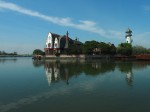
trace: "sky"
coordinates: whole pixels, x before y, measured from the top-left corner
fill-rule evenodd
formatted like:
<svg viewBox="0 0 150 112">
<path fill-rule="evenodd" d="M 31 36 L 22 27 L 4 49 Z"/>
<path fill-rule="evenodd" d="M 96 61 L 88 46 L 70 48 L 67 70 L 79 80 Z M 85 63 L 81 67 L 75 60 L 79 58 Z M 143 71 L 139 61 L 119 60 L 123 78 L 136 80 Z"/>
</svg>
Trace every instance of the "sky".
<svg viewBox="0 0 150 112">
<path fill-rule="evenodd" d="M 133 41 L 132 45 L 139 45 L 150 49 L 150 1 L 148 0 L 0 0 L 0 51 L 11 52 L 16 52 L 19 54 L 31 54 L 35 49 L 39 49 L 44 50 L 46 39 L 49 32 L 56 33 L 60 35 L 65 35 L 68 30 L 69 36 L 73 39 L 78 38 L 82 42 L 94 40 L 99 42 L 103 42 L 107 43 L 110 42 L 118 46 L 118 44 L 125 42 L 125 31 L 129 28 L 134 32 L 132 37 Z"/>
</svg>

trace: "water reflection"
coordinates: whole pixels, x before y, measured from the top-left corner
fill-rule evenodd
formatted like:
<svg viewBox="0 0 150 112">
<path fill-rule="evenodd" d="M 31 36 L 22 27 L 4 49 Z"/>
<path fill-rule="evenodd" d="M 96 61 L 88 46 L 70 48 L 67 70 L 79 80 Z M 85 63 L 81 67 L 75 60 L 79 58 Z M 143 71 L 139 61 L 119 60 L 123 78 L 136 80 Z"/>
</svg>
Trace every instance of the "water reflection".
<svg viewBox="0 0 150 112">
<path fill-rule="evenodd" d="M 118 67 L 121 72 L 122 73 L 126 75 L 126 78 L 125 78 L 128 85 L 131 87 L 133 86 L 133 72 L 132 71 L 133 67 L 133 63 L 129 62 L 126 62 L 122 63 L 118 63 Z"/>
<path fill-rule="evenodd" d="M 126 73 L 126 80 L 128 85 L 131 86 L 132 86 L 133 80 L 133 76 L 132 72 L 128 71 L 130 72 Z"/>
<path fill-rule="evenodd" d="M 119 71 L 122 71 L 120 72 L 126 75 L 125 79 L 128 85 L 128 86 L 132 87 L 133 85 L 133 74 L 134 74 L 133 70 L 140 70 L 144 69 L 150 65 L 150 62 L 142 61 L 137 61 L 133 62 L 118 62 L 117 65 L 117 69 L 118 67 Z"/>
<path fill-rule="evenodd" d="M 46 63 L 44 64 L 45 72 L 49 86 L 50 86 L 51 82 L 54 81 L 60 80 L 60 67 L 58 66 L 61 66 L 57 63 L 53 63 L 53 64 L 49 62 L 50 63 Z"/>
<path fill-rule="evenodd" d="M 1 95 L 0 108 L 0 112 L 26 112 L 31 110 L 36 111 L 47 111 L 58 112 L 63 110 L 65 111 L 69 111 L 73 110 L 74 112 L 78 111 L 78 112 L 82 111 L 91 112 L 94 108 L 96 112 L 104 111 L 107 112 L 114 111 L 119 112 L 123 110 L 130 112 L 134 110 L 137 111 L 142 111 L 142 109 L 150 110 L 147 107 L 149 96 L 150 91 L 149 86 L 149 82 L 150 76 L 148 75 L 150 70 L 150 62 L 126 62 L 98 60 L 45 60 L 39 61 L 37 60 L 32 62 L 35 68 L 31 66 L 31 69 L 27 70 L 26 69 L 31 63 L 30 59 L 28 64 L 24 64 L 25 60 L 20 60 L 18 59 L 17 63 L 11 65 L 17 65 L 13 75 L 11 70 L 5 69 L 9 72 L 4 72 L 4 75 L 0 75 L 5 77 L 1 77 L 1 82 L 7 82 L 5 83 L 1 83 Z M 127 87 L 134 87 L 132 90 Z M 18 66 L 22 66 L 18 70 Z M 38 72 L 41 75 L 37 75 Z M 130 108 L 124 108 L 128 106 Z M 18 73 L 18 75 L 14 75 Z M 9 67 L 12 68 L 12 66 Z"/>
<path fill-rule="evenodd" d="M 5 57 L 7 58 L 0 58 L 0 64 L 3 63 L 3 64 L 7 62 L 14 62 L 14 64 L 17 60 L 17 58 L 9 58 Z"/>
<path fill-rule="evenodd" d="M 55 61 L 57 62 L 51 61 L 45 61 L 44 65 L 45 69 L 45 73 L 48 81 L 49 86 L 52 82 L 56 82 L 60 80 L 66 81 L 65 82 L 68 86 L 69 82 L 69 78 L 73 77 L 74 76 L 76 77 L 81 74 L 84 73 L 87 75 L 90 75 L 94 76 L 98 75 L 102 74 L 101 75 L 107 72 L 113 71 L 115 68 L 116 63 L 115 65 L 115 63 L 111 63 L 101 62 L 85 61 L 87 62 L 81 61 L 77 61 L 79 60 L 74 61 L 70 61 L 67 60 L 63 61 Z"/>
<path fill-rule="evenodd" d="M 79 68 L 83 66 L 82 65 L 80 62 L 76 61 L 68 61 L 66 60 L 62 61 L 64 60 L 60 61 L 48 61 L 48 60 L 44 62 L 45 73 L 48 81 L 48 84 L 50 87 L 51 83 L 54 83 L 60 80 L 64 81 L 68 86 L 69 82 L 69 78 L 75 75 L 81 74 L 79 73 L 83 71 L 80 71 L 83 69 Z"/>
<path fill-rule="evenodd" d="M 112 71 L 118 70 L 123 74 L 125 74 L 125 79 L 127 83 L 128 86 L 132 87 L 133 85 L 133 70 L 140 70 L 145 68 L 150 65 L 150 62 L 129 62 L 123 62 L 107 61 L 103 60 L 103 61 L 94 60 L 90 61 L 91 60 L 86 61 L 72 60 L 47 60 L 43 61 L 34 61 L 33 64 L 36 67 L 44 65 L 45 72 L 49 87 L 52 83 L 55 83 L 59 81 L 64 81 L 68 86 L 69 82 L 69 79 L 74 76 L 76 77 L 81 74 L 83 73 L 86 75 L 95 76 L 99 75 L 103 75 L 109 72 L 114 72 Z"/>
</svg>

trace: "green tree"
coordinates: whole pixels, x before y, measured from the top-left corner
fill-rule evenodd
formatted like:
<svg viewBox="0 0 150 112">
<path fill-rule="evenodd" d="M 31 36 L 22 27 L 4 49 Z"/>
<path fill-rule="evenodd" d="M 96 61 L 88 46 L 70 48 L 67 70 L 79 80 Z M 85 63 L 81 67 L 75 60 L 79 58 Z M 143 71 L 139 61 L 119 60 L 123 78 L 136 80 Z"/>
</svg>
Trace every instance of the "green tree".
<svg viewBox="0 0 150 112">
<path fill-rule="evenodd" d="M 149 50 L 149 49 L 142 47 L 144 46 L 135 45 L 137 46 L 133 46 L 133 54 L 146 54 L 150 53 Z"/>
<path fill-rule="evenodd" d="M 8 54 L 4 51 L 2 51 L 2 55 L 6 55 Z"/>
<path fill-rule="evenodd" d="M 98 48 L 99 44 L 99 42 L 92 40 L 94 41 L 86 41 L 84 44 L 83 48 L 83 52 L 86 54 L 91 54 L 89 55 L 93 54 L 93 50 L 96 48 Z"/>
<path fill-rule="evenodd" d="M 101 54 L 108 54 L 109 50 L 109 45 L 103 42 L 101 42 L 99 43 L 99 47 L 101 50 Z"/>
<path fill-rule="evenodd" d="M 114 44 L 113 43 L 110 47 L 110 53 L 111 55 L 115 55 L 116 53 L 116 48 Z"/>
<path fill-rule="evenodd" d="M 150 54 L 150 47 L 148 50 L 148 54 Z"/>
<path fill-rule="evenodd" d="M 85 54 L 91 54 L 89 55 L 94 54 L 106 54 L 104 55 L 108 54 L 107 55 L 109 54 L 114 55 L 116 52 L 116 46 L 115 48 L 114 44 L 109 43 L 99 42 L 92 40 L 94 41 L 86 41 L 84 45 L 83 46 L 83 50 Z"/>
<path fill-rule="evenodd" d="M 33 51 L 33 55 L 44 55 L 45 54 L 42 50 L 38 49 L 36 49 Z"/>
<path fill-rule="evenodd" d="M 81 44 L 82 45 L 77 45 L 77 43 L 73 44 L 71 44 L 69 45 L 68 54 L 82 54 L 82 49 L 83 45 Z"/>
<path fill-rule="evenodd" d="M 115 48 L 114 44 L 108 43 L 109 44 L 102 42 L 99 43 L 99 47 L 101 50 L 101 54 L 107 54 L 114 55 L 116 52 L 116 46 Z"/>
<path fill-rule="evenodd" d="M 13 55 L 17 55 L 17 52 L 14 52 Z"/>
<path fill-rule="evenodd" d="M 123 55 L 127 55 L 128 56 L 132 54 L 132 45 L 128 43 L 122 43 L 118 45 L 117 49 L 117 53 Z"/>
</svg>

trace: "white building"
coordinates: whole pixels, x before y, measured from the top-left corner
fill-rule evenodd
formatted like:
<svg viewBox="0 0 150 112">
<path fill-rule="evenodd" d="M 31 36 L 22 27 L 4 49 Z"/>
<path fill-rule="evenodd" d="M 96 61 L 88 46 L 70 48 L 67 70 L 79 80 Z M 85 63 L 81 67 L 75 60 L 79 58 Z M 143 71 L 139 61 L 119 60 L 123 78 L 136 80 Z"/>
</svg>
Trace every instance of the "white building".
<svg viewBox="0 0 150 112">
<path fill-rule="evenodd" d="M 74 40 L 73 41 L 70 37 L 69 39 L 69 35 L 68 30 L 66 34 L 67 35 L 61 35 L 63 36 L 53 33 L 50 32 L 48 33 L 48 37 L 47 37 L 45 46 L 44 50 L 46 55 L 52 55 L 56 54 L 55 55 L 61 54 L 65 54 L 69 51 L 68 50 L 70 51 L 74 48 L 69 46 L 76 46 L 78 50 L 82 51 L 81 50 L 81 47 L 82 43 L 76 39 Z"/>
<path fill-rule="evenodd" d="M 126 33 L 125 37 L 126 39 L 126 43 L 132 44 L 133 41 L 131 37 L 132 37 L 132 30 L 131 30 L 128 28 L 126 32 L 124 33 Z"/>
<path fill-rule="evenodd" d="M 53 54 L 60 53 L 60 51 L 68 48 L 68 40 L 69 42 L 68 38 L 69 39 L 68 35 L 68 31 L 66 35 L 60 36 L 60 35 L 49 32 L 48 35 L 47 39 L 46 40 L 46 45 L 44 49 L 46 54 Z"/>
</svg>

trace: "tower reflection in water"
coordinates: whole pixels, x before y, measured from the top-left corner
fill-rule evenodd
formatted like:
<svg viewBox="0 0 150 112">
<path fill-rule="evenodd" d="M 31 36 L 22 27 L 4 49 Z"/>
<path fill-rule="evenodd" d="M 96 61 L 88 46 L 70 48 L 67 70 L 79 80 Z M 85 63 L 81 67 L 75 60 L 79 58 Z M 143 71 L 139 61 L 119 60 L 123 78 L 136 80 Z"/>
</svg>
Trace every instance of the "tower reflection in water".
<svg viewBox="0 0 150 112">
<path fill-rule="evenodd" d="M 35 67 L 42 66 L 44 65 L 45 72 L 47 79 L 49 87 L 52 83 L 54 83 L 60 81 L 62 81 L 66 83 L 68 86 L 69 82 L 69 79 L 74 76 L 76 77 L 82 74 L 87 75 L 95 76 L 100 75 L 104 75 L 109 72 L 113 72 L 116 70 L 120 70 L 118 71 L 122 72 L 120 73 L 125 75 L 125 77 L 124 77 L 128 86 L 131 87 L 133 86 L 133 82 L 134 82 L 133 78 L 135 78 L 132 76 L 137 74 L 134 74 L 134 71 L 137 70 L 141 70 L 145 68 L 150 65 L 150 62 L 121 62 L 113 61 L 115 62 L 109 61 L 102 61 L 95 60 L 97 61 L 82 60 L 84 61 L 78 60 L 58 60 L 60 61 L 52 60 L 46 60 L 42 61 L 34 61 L 33 63 Z M 115 77 L 115 74 L 114 75 Z"/>
<path fill-rule="evenodd" d="M 132 72 L 128 71 L 130 72 L 126 73 L 126 79 L 129 86 L 132 86 L 133 80 L 133 76 Z"/>
<path fill-rule="evenodd" d="M 125 74 L 125 79 L 128 85 L 128 86 L 132 87 L 133 85 L 133 74 L 132 70 L 134 65 L 134 63 L 130 62 L 122 62 L 124 63 L 119 63 L 117 64 L 119 69 L 121 72 L 121 73 Z"/>
</svg>

